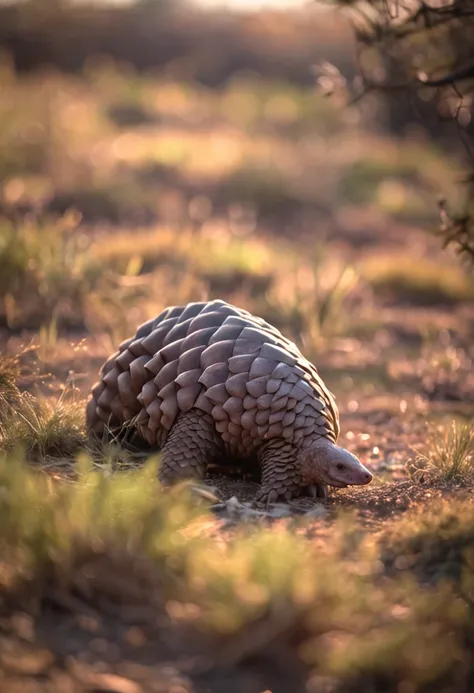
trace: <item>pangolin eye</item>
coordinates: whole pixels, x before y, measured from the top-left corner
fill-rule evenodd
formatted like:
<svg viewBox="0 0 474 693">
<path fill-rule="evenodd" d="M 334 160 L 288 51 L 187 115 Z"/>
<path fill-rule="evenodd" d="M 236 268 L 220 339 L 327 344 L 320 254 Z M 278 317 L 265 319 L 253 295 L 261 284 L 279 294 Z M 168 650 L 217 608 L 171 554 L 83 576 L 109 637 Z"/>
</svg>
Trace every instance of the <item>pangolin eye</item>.
<svg viewBox="0 0 474 693">
<path fill-rule="evenodd" d="M 344 470 L 345 468 L 344 464 L 340 463 L 339 462 L 336 466 L 336 468 L 340 471 Z"/>
</svg>

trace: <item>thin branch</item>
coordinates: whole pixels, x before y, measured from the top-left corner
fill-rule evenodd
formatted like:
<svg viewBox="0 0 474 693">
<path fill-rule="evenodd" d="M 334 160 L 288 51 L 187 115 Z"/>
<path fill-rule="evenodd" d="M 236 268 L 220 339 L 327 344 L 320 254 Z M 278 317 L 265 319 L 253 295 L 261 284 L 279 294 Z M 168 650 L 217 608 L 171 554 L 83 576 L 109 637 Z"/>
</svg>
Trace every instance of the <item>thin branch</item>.
<svg viewBox="0 0 474 693">
<path fill-rule="evenodd" d="M 472 64 L 449 73 L 443 77 L 438 79 L 418 79 L 424 86 L 435 87 L 450 85 L 456 82 L 472 79 L 474 79 L 474 63 Z"/>
<path fill-rule="evenodd" d="M 464 214 L 451 216 L 442 204 L 441 211 L 441 228 L 439 233 L 442 238 L 444 247 L 451 246 L 474 267 L 474 215 L 471 210 L 474 199 L 474 149 L 470 133 L 461 126 L 460 119 L 464 108 L 473 114 L 470 93 L 474 93 L 474 52 L 472 39 L 474 35 L 474 0 L 455 0 L 449 5 L 434 7 L 423 0 L 408 4 L 401 1 L 390 5 L 388 0 L 368 0 L 363 13 L 355 3 L 350 5 L 356 37 L 359 72 L 359 84 L 349 103 L 353 104 L 362 99 L 369 93 L 405 92 L 417 105 L 416 94 L 422 94 L 424 88 L 440 89 L 432 95 L 434 103 L 440 106 L 444 97 L 448 100 L 445 118 L 439 113 L 441 119 L 454 122 L 457 126 L 456 131 L 470 160 L 473 182 L 467 194 Z M 363 51 L 368 49 L 378 51 L 389 74 L 385 79 L 378 80 L 376 71 L 372 76 L 369 69 L 364 71 Z M 420 72 L 443 75 L 437 78 L 420 76 Z"/>
</svg>

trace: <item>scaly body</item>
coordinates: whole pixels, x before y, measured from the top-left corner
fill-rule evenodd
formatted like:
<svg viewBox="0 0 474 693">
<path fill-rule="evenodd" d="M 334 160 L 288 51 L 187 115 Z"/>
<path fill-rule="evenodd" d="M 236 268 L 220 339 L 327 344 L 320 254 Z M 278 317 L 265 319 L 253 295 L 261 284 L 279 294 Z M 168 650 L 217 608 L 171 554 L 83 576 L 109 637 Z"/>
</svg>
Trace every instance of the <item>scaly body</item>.
<svg viewBox="0 0 474 693">
<path fill-rule="evenodd" d="M 103 366 L 99 383 L 94 387 L 87 408 L 87 427 L 98 434 L 132 424 L 147 442 L 162 449 L 161 480 L 165 482 L 189 476 L 203 476 L 208 464 L 230 457 L 244 459 L 256 457 L 261 467 L 262 482 L 258 499 L 275 500 L 280 497 L 290 498 L 306 491 L 325 496 L 328 484 L 339 486 L 370 483 L 372 476 L 352 454 L 336 445 L 339 429 L 338 411 L 334 398 L 311 363 L 304 357 L 294 343 L 287 339 L 273 326 L 243 310 L 222 301 L 210 301 L 165 309 L 157 318 L 141 326 L 134 337 L 124 342 Z"/>
</svg>

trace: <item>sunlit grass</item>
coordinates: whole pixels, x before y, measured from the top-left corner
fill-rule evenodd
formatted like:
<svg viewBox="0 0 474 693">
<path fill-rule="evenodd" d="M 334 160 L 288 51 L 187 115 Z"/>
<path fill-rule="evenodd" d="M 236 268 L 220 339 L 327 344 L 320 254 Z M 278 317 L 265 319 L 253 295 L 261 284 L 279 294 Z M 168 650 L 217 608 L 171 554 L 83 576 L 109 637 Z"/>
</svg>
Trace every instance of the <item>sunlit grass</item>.
<svg viewBox="0 0 474 693">
<path fill-rule="evenodd" d="M 428 473 L 438 476 L 447 481 L 460 481 L 468 482 L 474 480 L 474 426 L 468 423 L 464 424 L 453 422 L 451 426 L 439 429 L 433 427 L 428 432 L 428 438 L 425 450 L 418 455 L 414 463 L 413 474 L 419 476 Z"/>
<path fill-rule="evenodd" d="M 385 203 L 384 189 L 389 191 L 388 184 L 393 184 L 392 191 L 396 198 L 395 185 L 399 185 L 399 194 L 404 195 L 404 203 L 410 206 L 416 205 L 415 191 L 426 208 L 430 194 L 433 201 L 433 213 L 436 214 L 436 196 L 444 189 L 447 195 L 455 194 L 456 189 L 453 163 L 446 158 L 432 145 L 408 138 L 397 142 L 368 134 L 358 142 L 354 142 L 347 152 L 347 166 L 341 171 L 340 192 L 344 198 L 356 203 L 378 202 Z M 403 205 L 395 206 L 392 211 L 403 211 Z"/>
<path fill-rule="evenodd" d="M 56 402 L 52 398 L 38 399 L 27 393 L 21 393 L 13 403 L 5 403 L 3 407 L 4 412 L 0 426 L 0 447 L 5 450 L 22 449 L 28 458 L 41 461 L 48 457 L 72 457 L 80 448 L 87 446 L 87 439 L 84 422 L 84 402 L 71 400 L 67 396 L 61 397 Z"/>
<path fill-rule="evenodd" d="M 26 220 L 19 224 L 0 220 L 0 288 L 1 308 L 8 325 L 12 328 L 25 325 L 36 327 L 56 325 L 80 326 L 97 323 L 97 315 L 101 316 L 102 326 L 106 329 L 124 321 L 123 308 L 125 303 L 136 296 L 136 288 L 123 287 L 119 276 L 99 262 L 90 240 L 77 226 L 73 216 L 67 216 L 60 219 Z M 141 287 L 142 296 L 147 287 Z"/>
<path fill-rule="evenodd" d="M 295 204 L 300 201 L 298 188 L 288 178 L 282 170 L 274 165 L 262 165 L 248 162 L 237 168 L 227 178 L 222 187 L 222 193 L 225 199 L 231 202 L 233 201 L 251 205 L 263 215 L 279 214 L 289 205 Z"/>
<path fill-rule="evenodd" d="M 258 77 L 236 76 L 225 85 L 220 103 L 220 110 L 225 117 L 242 128 L 257 131 L 269 124 L 273 127 L 287 128 L 296 127 L 304 130 L 328 133 L 342 127 L 343 115 L 331 102 L 315 95 L 313 90 L 305 88 L 283 81 L 263 79 Z"/>
<path fill-rule="evenodd" d="M 0 354 L 0 400 L 2 403 L 1 408 L 11 401 L 17 398 L 19 394 L 18 382 L 21 372 L 20 354 Z"/>
<path fill-rule="evenodd" d="M 3 301 L 3 309 L 8 321 L 13 325 L 24 317 L 23 312 L 29 313 L 29 320 L 35 318 L 38 322 L 51 320 L 54 314 L 69 307 L 71 312 L 83 304 L 92 284 L 99 279 L 98 271 L 93 268 L 90 256 L 84 247 L 85 237 L 75 232 L 67 219 L 64 222 L 51 222 L 44 224 L 26 221 L 18 226 L 3 220 L 0 229 L 0 291 Z"/>
<path fill-rule="evenodd" d="M 198 276 L 225 275 L 229 272 L 237 271 L 249 276 L 267 275 L 272 273 L 276 266 L 285 267 L 288 261 L 288 256 L 294 254 L 287 244 L 282 243 L 272 246 L 255 237 L 241 238 L 232 234 L 222 223 L 213 227 L 204 225 L 195 232 L 188 226 L 178 231 L 171 227 L 157 227 L 148 231 L 136 231 L 133 235 L 128 233 L 116 233 L 112 236 L 106 236 L 95 245 L 96 257 L 119 272 L 126 272 L 133 261 L 138 273 L 149 273 L 160 267 L 182 267 Z"/>
<path fill-rule="evenodd" d="M 459 266 L 428 258 L 419 258 L 403 254 L 393 253 L 389 255 L 377 254 L 372 256 L 362 262 L 360 268 L 362 276 L 373 286 L 375 291 L 388 295 L 395 299 L 409 300 L 420 304 L 453 303 L 472 300 L 474 296 L 474 284 L 471 277 L 466 275 Z"/>
<path fill-rule="evenodd" d="M 325 339 L 345 331 L 352 322 L 350 306 L 360 287 L 360 278 L 355 268 L 338 256 L 330 254 L 329 246 L 323 243 L 318 243 L 302 258 L 297 258 L 286 272 L 278 275 L 274 286 L 269 292 L 269 307 L 277 312 L 278 318 L 289 326 L 303 342 L 307 350 L 319 345 Z"/>
</svg>

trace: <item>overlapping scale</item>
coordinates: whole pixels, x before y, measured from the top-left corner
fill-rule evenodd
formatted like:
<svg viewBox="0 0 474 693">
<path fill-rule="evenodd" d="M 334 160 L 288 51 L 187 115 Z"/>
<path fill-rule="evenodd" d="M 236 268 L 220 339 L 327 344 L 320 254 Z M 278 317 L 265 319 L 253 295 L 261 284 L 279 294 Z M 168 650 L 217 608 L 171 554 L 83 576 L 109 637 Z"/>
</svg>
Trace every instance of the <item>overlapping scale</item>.
<svg viewBox="0 0 474 693">
<path fill-rule="evenodd" d="M 132 417 L 140 433 L 151 443 L 164 442 L 179 413 L 196 409 L 211 415 L 220 434 L 231 450 L 241 454 L 253 452 L 265 441 L 277 438 L 292 445 L 299 444 L 305 437 L 324 435 L 335 441 L 339 432 L 338 412 L 333 397 L 324 384 L 315 367 L 304 358 L 294 343 L 283 336 L 278 329 L 246 311 L 219 300 L 171 307 L 139 327 L 135 335 L 121 344 L 118 352 L 110 357 L 101 370 L 100 381 L 93 388 L 86 415 L 88 427 L 100 434 L 105 428 L 119 427 Z"/>
</svg>

